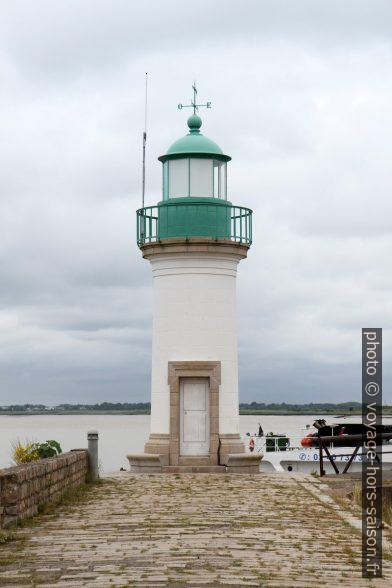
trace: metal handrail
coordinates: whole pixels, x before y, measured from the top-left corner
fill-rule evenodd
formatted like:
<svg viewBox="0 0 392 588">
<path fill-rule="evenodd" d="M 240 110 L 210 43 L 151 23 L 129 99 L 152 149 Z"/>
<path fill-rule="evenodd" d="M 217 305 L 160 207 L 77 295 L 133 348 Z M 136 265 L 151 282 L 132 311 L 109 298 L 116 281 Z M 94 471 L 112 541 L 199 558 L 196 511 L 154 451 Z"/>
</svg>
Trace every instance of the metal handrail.
<svg viewBox="0 0 392 588">
<path fill-rule="evenodd" d="M 267 439 L 269 444 L 273 441 L 274 445 L 274 451 L 279 452 L 283 450 L 285 452 L 289 451 L 290 452 L 298 450 L 302 452 L 311 452 L 318 451 L 319 447 L 319 441 L 320 437 L 316 436 L 313 437 L 314 445 L 310 446 L 311 447 L 301 445 L 301 441 L 304 439 L 304 435 L 286 435 L 284 434 L 271 436 L 267 435 L 259 436 L 256 433 L 252 436 L 255 441 L 255 448 L 259 451 L 265 450 L 267 445 Z M 321 437 L 322 442 L 327 445 L 329 450 L 338 451 L 338 456 L 351 455 L 341 453 L 341 449 L 346 447 L 345 442 L 362 441 L 362 434 L 351 435 L 345 434 L 343 435 L 327 436 Z M 377 436 L 377 439 L 385 440 L 392 440 L 392 433 L 382 433 Z M 288 442 L 283 448 L 279 445 L 279 441 L 283 438 L 288 438 Z"/>
<path fill-rule="evenodd" d="M 165 210 L 164 207 L 154 206 L 145 207 L 137 210 L 137 242 L 139 246 L 149 243 L 157 242 L 167 239 L 181 236 L 185 238 L 190 238 L 196 236 L 201 236 L 210 237 L 216 239 L 224 239 L 229 241 L 251 245 L 252 241 L 252 210 L 244 207 L 234 206 L 221 207 L 213 202 L 195 203 L 188 203 L 170 204 L 170 213 L 175 215 L 176 210 L 181 208 L 185 205 L 189 207 L 214 207 L 220 211 L 226 210 L 231 215 L 227 217 L 228 225 L 228 230 L 222 233 L 219 221 L 215 219 L 215 227 L 209 226 L 205 235 L 183 234 L 172 234 L 166 230 L 164 236 L 160 230 L 160 214 Z"/>
</svg>

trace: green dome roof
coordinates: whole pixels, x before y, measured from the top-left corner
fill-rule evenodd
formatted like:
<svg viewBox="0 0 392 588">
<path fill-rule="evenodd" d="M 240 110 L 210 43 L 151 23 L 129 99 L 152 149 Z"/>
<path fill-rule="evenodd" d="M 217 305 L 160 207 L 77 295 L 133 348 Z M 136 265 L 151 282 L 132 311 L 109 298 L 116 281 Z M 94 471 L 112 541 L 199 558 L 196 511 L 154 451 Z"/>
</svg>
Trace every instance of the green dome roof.
<svg viewBox="0 0 392 588">
<path fill-rule="evenodd" d="M 225 161 L 230 161 L 231 157 L 224 154 L 220 147 L 215 142 L 201 134 L 199 130 L 202 124 L 201 118 L 198 115 L 194 114 L 188 118 L 189 133 L 172 144 L 165 155 L 159 157 L 158 159 L 163 162 L 169 159 L 172 159 L 187 155 L 194 155 L 203 157 L 210 156 L 216 156 L 216 158 Z"/>
</svg>

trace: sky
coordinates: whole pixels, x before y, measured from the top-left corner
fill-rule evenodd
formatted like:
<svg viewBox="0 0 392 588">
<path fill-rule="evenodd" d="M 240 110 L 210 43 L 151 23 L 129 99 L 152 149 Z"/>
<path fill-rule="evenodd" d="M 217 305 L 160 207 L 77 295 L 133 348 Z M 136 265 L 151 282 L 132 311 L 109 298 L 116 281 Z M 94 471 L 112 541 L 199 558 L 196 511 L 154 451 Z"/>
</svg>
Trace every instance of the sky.
<svg viewBox="0 0 392 588">
<path fill-rule="evenodd" d="M 238 272 L 238 330 L 240 397 L 242 402 L 340 402 L 361 399 L 361 327 L 383 327 L 384 402 L 392 403 L 391 193 L 392 125 L 392 3 L 388 0 L 224 0 L 189 2 L 174 0 L 133 2 L 123 0 L 1 0 L 0 15 L 0 405 L 29 402 L 43 404 L 148 401 L 150 392 L 152 307 L 152 281 L 149 263 L 143 260 L 135 242 L 135 210 L 141 206 L 141 170 L 145 72 L 148 72 L 147 155 L 146 206 L 161 200 L 161 165 L 156 158 L 186 132 L 187 111 L 177 109 L 178 102 L 190 102 L 192 80 L 197 80 L 200 100 L 213 102 L 211 110 L 201 112 L 204 133 L 233 158 L 228 169 L 228 197 L 234 204 L 253 208 L 253 246 Z"/>
</svg>

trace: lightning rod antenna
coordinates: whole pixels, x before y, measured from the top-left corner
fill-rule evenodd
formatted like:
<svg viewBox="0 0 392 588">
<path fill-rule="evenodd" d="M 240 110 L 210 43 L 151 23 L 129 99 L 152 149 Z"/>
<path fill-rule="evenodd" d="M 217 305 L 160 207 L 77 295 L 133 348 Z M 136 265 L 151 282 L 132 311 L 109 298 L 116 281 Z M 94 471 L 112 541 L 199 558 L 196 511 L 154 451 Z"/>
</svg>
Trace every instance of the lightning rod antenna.
<svg viewBox="0 0 392 588">
<path fill-rule="evenodd" d="M 147 101 L 148 79 L 148 75 L 146 72 L 145 77 L 145 112 L 144 121 L 143 144 L 143 153 L 142 176 L 142 208 L 144 208 L 145 202 L 145 156 L 146 152 L 147 128 Z"/>
</svg>

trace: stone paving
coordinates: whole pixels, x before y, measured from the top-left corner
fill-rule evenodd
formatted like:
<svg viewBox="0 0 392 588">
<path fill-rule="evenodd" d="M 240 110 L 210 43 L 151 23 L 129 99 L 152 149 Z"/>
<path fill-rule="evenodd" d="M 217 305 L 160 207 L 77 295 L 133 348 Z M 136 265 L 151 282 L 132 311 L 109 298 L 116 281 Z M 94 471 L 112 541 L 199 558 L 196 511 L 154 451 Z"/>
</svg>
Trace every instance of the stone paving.
<svg viewBox="0 0 392 588">
<path fill-rule="evenodd" d="M 133 475 L 125 472 L 108 479 L 88 492 L 86 500 L 72 506 L 61 506 L 53 514 L 41 514 L 31 527 L 17 529 L 16 540 L 0 546 L 0 587 L 39 586 L 62 588 L 99 587 L 184 587 L 225 586 L 312 587 L 321 585 L 328 587 L 392 586 L 392 563 L 390 554 L 384 561 L 384 579 L 362 580 L 360 558 L 361 532 L 350 524 L 350 516 L 323 494 L 323 485 L 315 478 L 276 474 L 255 476 L 245 475 L 183 474 Z"/>
</svg>

